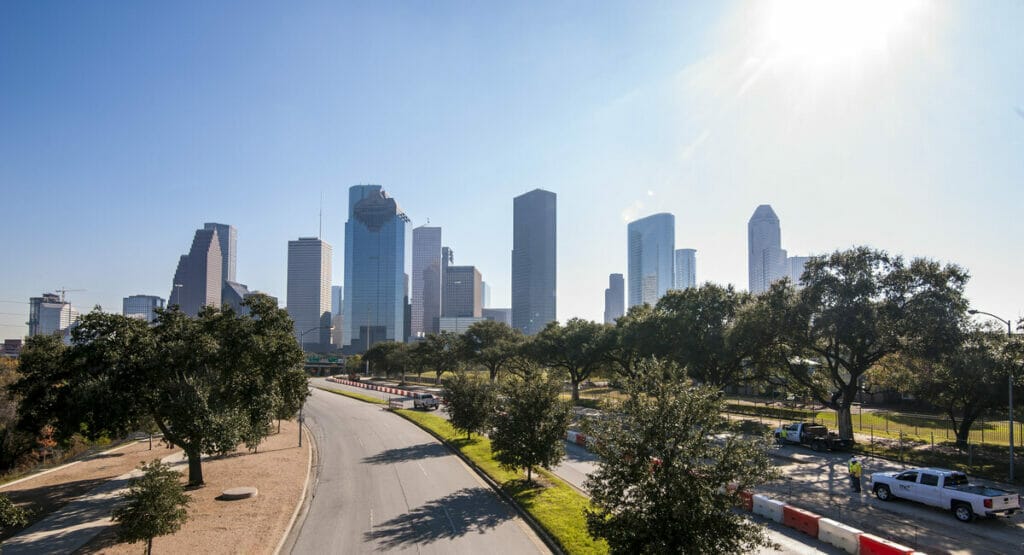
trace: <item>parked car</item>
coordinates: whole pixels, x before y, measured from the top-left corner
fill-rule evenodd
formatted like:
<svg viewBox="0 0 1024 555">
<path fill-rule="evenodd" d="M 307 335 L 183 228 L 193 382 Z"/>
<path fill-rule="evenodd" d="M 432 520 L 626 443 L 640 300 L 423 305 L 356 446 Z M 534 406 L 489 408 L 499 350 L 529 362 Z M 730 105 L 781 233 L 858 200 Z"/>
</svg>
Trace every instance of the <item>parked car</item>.
<svg viewBox="0 0 1024 555">
<path fill-rule="evenodd" d="M 828 430 L 826 426 L 819 424 L 803 422 L 796 422 L 775 429 L 773 433 L 776 440 L 779 444 L 795 444 L 808 446 L 817 451 L 849 449 L 852 445 L 852 441 L 839 438 L 838 434 Z"/>
<path fill-rule="evenodd" d="M 413 405 L 415 409 L 432 410 L 439 408 L 439 401 L 434 395 L 427 393 L 413 393 Z"/>
<path fill-rule="evenodd" d="M 918 468 L 897 472 L 878 472 L 871 475 L 872 488 L 878 500 L 889 501 L 899 498 L 911 500 L 935 507 L 950 510 L 957 519 L 963 522 L 971 522 L 976 515 L 995 516 L 1001 513 L 1008 515 L 1014 514 L 1020 507 L 1019 494 L 985 486 L 969 484 L 967 476 L 963 472 L 938 468 Z"/>
</svg>

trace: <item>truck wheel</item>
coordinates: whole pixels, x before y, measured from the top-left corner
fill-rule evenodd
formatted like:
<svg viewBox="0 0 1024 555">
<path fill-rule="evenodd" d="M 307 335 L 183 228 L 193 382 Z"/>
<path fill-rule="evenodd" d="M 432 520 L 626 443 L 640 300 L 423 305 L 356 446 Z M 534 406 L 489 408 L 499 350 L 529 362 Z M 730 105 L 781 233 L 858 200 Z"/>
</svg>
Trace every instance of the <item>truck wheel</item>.
<svg viewBox="0 0 1024 555">
<path fill-rule="evenodd" d="M 874 491 L 875 495 L 879 500 L 884 501 L 890 501 L 894 499 L 888 486 L 883 484 L 875 485 Z"/>
<path fill-rule="evenodd" d="M 820 441 L 816 441 L 812 443 L 812 449 L 817 452 L 825 451 L 826 449 L 824 442 Z"/>
<path fill-rule="evenodd" d="M 954 515 L 960 522 L 971 522 L 975 516 L 970 505 L 966 503 L 960 502 L 958 503 L 954 503 L 952 509 Z"/>
</svg>

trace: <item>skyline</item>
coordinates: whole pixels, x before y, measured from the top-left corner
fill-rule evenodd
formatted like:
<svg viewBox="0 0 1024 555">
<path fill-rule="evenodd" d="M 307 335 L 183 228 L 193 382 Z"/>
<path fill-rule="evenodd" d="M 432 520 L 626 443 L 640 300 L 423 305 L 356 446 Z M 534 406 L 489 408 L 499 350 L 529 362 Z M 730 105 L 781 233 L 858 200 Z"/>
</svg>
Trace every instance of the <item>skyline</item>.
<svg viewBox="0 0 1024 555">
<path fill-rule="evenodd" d="M 781 17 L 788 37 L 819 40 L 791 26 L 801 23 L 774 3 L 596 6 L 586 12 L 553 5 L 431 7 L 307 5 L 298 10 L 257 2 L 243 6 L 187 4 L 172 10 L 148 5 L 119 10 L 70 3 L 57 14 L 40 5 L 0 5 L 0 51 L 18 53 L 0 60 L 0 187 L 3 191 L 0 224 L 8 262 L 0 270 L 0 300 L 21 303 L 0 305 L 0 337 L 18 337 L 27 330 L 28 298 L 66 286 L 75 308 L 117 311 L 123 297 L 136 294 L 165 296 L 179 256 L 202 222 L 224 222 L 238 230 L 237 281 L 285 299 L 287 241 L 317 234 L 321 191 L 324 199 L 323 240 L 342 246 L 349 185 L 380 182 L 408 210 L 412 225 L 439 225 L 462 263 L 476 265 L 492 289 L 492 307 L 510 307 L 511 198 L 538 187 L 558 194 L 558 320 L 578 316 L 601 322 L 608 273 L 626 273 L 626 221 L 664 211 L 676 215 L 676 244 L 700 251 L 700 279 L 746 288 L 746 221 L 757 204 L 771 204 L 783 222 L 783 244 L 792 254 L 822 254 L 862 244 L 909 257 L 924 256 L 962 265 L 973 275 L 966 291 L 975 308 L 1015 319 L 1024 315 L 1019 233 L 1012 227 L 1024 198 L 1024 117 L 1024 67 L 1015 59 L 1024 46 L 1012 23 L 1024 19 L 1024 6 L 1007 2 L 974 7 L 909 2 L 885 28 L 884 46 L 866 45 L 869 56 L 834 48 L 828 60 L 808 58 L 776 37 Z M 345 275 L 341 256 L 334 256 L 333 275 Z"/>
</svg>

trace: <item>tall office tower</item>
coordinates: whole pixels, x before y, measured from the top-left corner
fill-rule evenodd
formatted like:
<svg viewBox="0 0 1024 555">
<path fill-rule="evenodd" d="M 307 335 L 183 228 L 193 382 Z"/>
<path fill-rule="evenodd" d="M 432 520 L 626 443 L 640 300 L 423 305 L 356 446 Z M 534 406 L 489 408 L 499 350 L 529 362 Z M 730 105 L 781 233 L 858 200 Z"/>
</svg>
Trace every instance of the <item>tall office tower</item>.
<svg viewBox="0 0 1024 555">
<path fill-rule="evenodd" d="M 394 200 L 385 193 L 380 185 L 355 185 L 349 189 L 348 220 L 345 225 L 345 276 L 344 321 L 347 328 L 346 338 L 349 352 L 362 353 L 375 343 L 386 340 L 402 341 L 404 326 L 404 279 L 405 225 L 409 220 Z"/>
<path fill-rule="evenodd" d="M 491 289 L 490 285 L 486 282 L 481 282 L 482 294 L 482 307 L 486 308 L 490 307 L 491 303 Z"/>
<path fill-rule="evenodd" d="M 65 335 L 73 323 L 77 322 L 79 314 L 70 303 L 62 300 L 57 294 L 45 293 L 38 297 L 30 297 L 29 332 L 29 336 L 58 334 Z"/>
<path fill-rule="evenodd" d="M 410 333 L 412 338 L 421 338 L 430 333 L 437 333 L 436 322 L 441 312 L 441 268 L 442 260 L 441 227 L 420 226 L 412 230 L 412 301 Z"/>
<path fill-rule="evenodd" d="M 609 324 L 614 324 L 615 320 L 623 316 L 625 312 L 625 307 L 624 278 L 622 274 L 614 273 L 609 275 L 609 286 L 605 291 L 604 323 Z"/>
<path fill-rule="evenodd" d="M 229 281 L 236 282 L 236 276 L 237 236 L 237 230 L 232 226 L 227 224 L 213 223 L 205 223 L 203 229 L 208 230 L 216 230 L 221 253 L 222 269 L 222 279 L 225 283 Z"/>
<path fill-rule="evenodd" d="M 331 288 L 331 313 L 335 316 L 341 314 L 343 311 L 343 299 L 344 297 L 343 292 L 344 290 L 343 286 L 333 285 Z"/>
<path fill-rule="evenodd" d="M 787 257 L 786 260 L 788 273 L 787 274 L 794 285 L 799 287 L 801 278 L 806 264 L 810 257 L 802 256 L 794 256 L 792 257 Z"/>
<path fill-rule="evenodd" d="M 483 318 L 504 323 L 509 326 L 512 327 L 511 308 L 483 308 L 481 312 Z"/>
<path fill-rule="evenodd" d="M 156 309 L 161 309 L 165 308 L 165 300 L 157 296 L 147 295 L 133 295 L 123 298 L 123 315 L 128 317 L 140 319 L 150 323 L 154 322 L 156 318 Z"/>
<path fill-rule="evenodd" d="M 321 239 L 309 237 L 288 242 L 287 300 L 287 310 L 294 323 L 295 335 L 304 349 L 320 351 L 328 350 L 331 339 L 331 297 L 332 247 Z"/>
<path fill-rule="evenodd" d="M 332 346 L 336 349 L 341 349 L 344 344 L 343 302 L 344 294 L 344 290 L 343 286 L 334 285 L 331 289 L 331 316 L 332 320 L 331 341 Z"/>
<path fill-rule="evenodd" d="M 236 314 L 243 315 L 250 315 L 250 308 L 241 304 L 251 293 L 246 285 L 232 281 L 227 281 L 223 284 L 221 300 L 221 305 L 225 308 L 230 307 Z"/>
<path fill-rule="evenodd" d="M 771 283 L 788 274 L 785 251 L 781 249 L 781 234 L 780 221 L 770 205 L 759 205 L 748 222 L 748 265 L 749 291 L 756 294 L 766 291 Z"/>
<path fill-rule="evenodd" d="M 411 334 L 412 308 L 410 293 L 410 280 L 408 274 L 403 274 L 404 289 L 403 304 L 403 324 L 404 322 L 402 341 L 407 342 L 409 341 Z"/>
<path fill-rule="evenodd" d="M 528 335 L 536 334 L 550 322 L 556 320 L 556 268 L 557 262 L 556 243 L 556 193 L 536 189 L 514 198 L 513 211 L 512 287 L 511 296 L 513 327 Z"/>
<path fill-rule="evenodd" d="M 696 275 L 695 271 L 696 265 L 695 255 L 696 249 L 677 249 L 675 252 L 674 289 L 680 290 L 696 286 Z"/>
<path fill-rule="evenodd" d="M 168 306 L 178 305 L 183 313 L 196 317 L 204 306 L 219 307 L 221 302 L 223 261 L 219 243 L 219 237 L 216 229 L 201 229 L 196 231 L 189 253 L 180 257 L 172 285 L 172 290 L 168 302 Z"/>
<path fill-rule="evenodd" d="M 441 317 L 481 317 L 481 273 L 473 266 L 449 266 L 446 271 L 445 286 L 442 296 L 443 300 Z"/>
<path fill-rule="evenodd" d="M 674 215 L 666 213 L 659 213 L 628 223 L 628 299 L 630 307 L 646 303 L 653 306 L 673 285 L 674 273 Z"/>
</svg>

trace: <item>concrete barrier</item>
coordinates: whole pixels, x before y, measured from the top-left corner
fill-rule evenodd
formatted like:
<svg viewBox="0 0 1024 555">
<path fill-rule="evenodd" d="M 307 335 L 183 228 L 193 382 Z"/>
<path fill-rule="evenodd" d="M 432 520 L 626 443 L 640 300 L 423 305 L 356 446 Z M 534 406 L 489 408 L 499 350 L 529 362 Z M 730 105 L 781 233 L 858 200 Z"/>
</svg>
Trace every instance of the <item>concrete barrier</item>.
<svg viewBox="0 0 1024 555">
<path fill-rule="evenodd" d="M 756 514 L 772 520 L 779 523 L 783 523 L 783 513 L 784 503 L 780 502 L 759 494 L 754 494 L 753 499 L 752 513 Z"/>
<path fill-rule="evenodd" d="M 819 528 L 818 523 L 821 517 L 818 515 L 799 508 L 786 505 L 783 510 L 783 524 L 788 527 L 793 528 L 806 534 L 814 538 L 818 538 Z"/>
<path fill-rule="evenodd" d="M 834 520 L 826 518 L 821 518 L 818 522 L 818 539 L 824 542 L 843 550 L 852 555 L 858 555 L 860 548 L 860 537 L 862 533 L 860 530 Z"/>
<path fill-rule="evenodd" d="M 576 442 L 576 438 L 578 434 L 576 431 L 574 431 L 570 430 L 566 432 L 566 438 L 565 436 L 566 441 L 571 442 L 569 443 L 574 443 Z"/>
<path fill-rule="evenodd" d="M 915 550 L 892 541 L 867 533 L 860 534 L 860 555 L 909 555 L 913 554 Z"/>
</svg>

